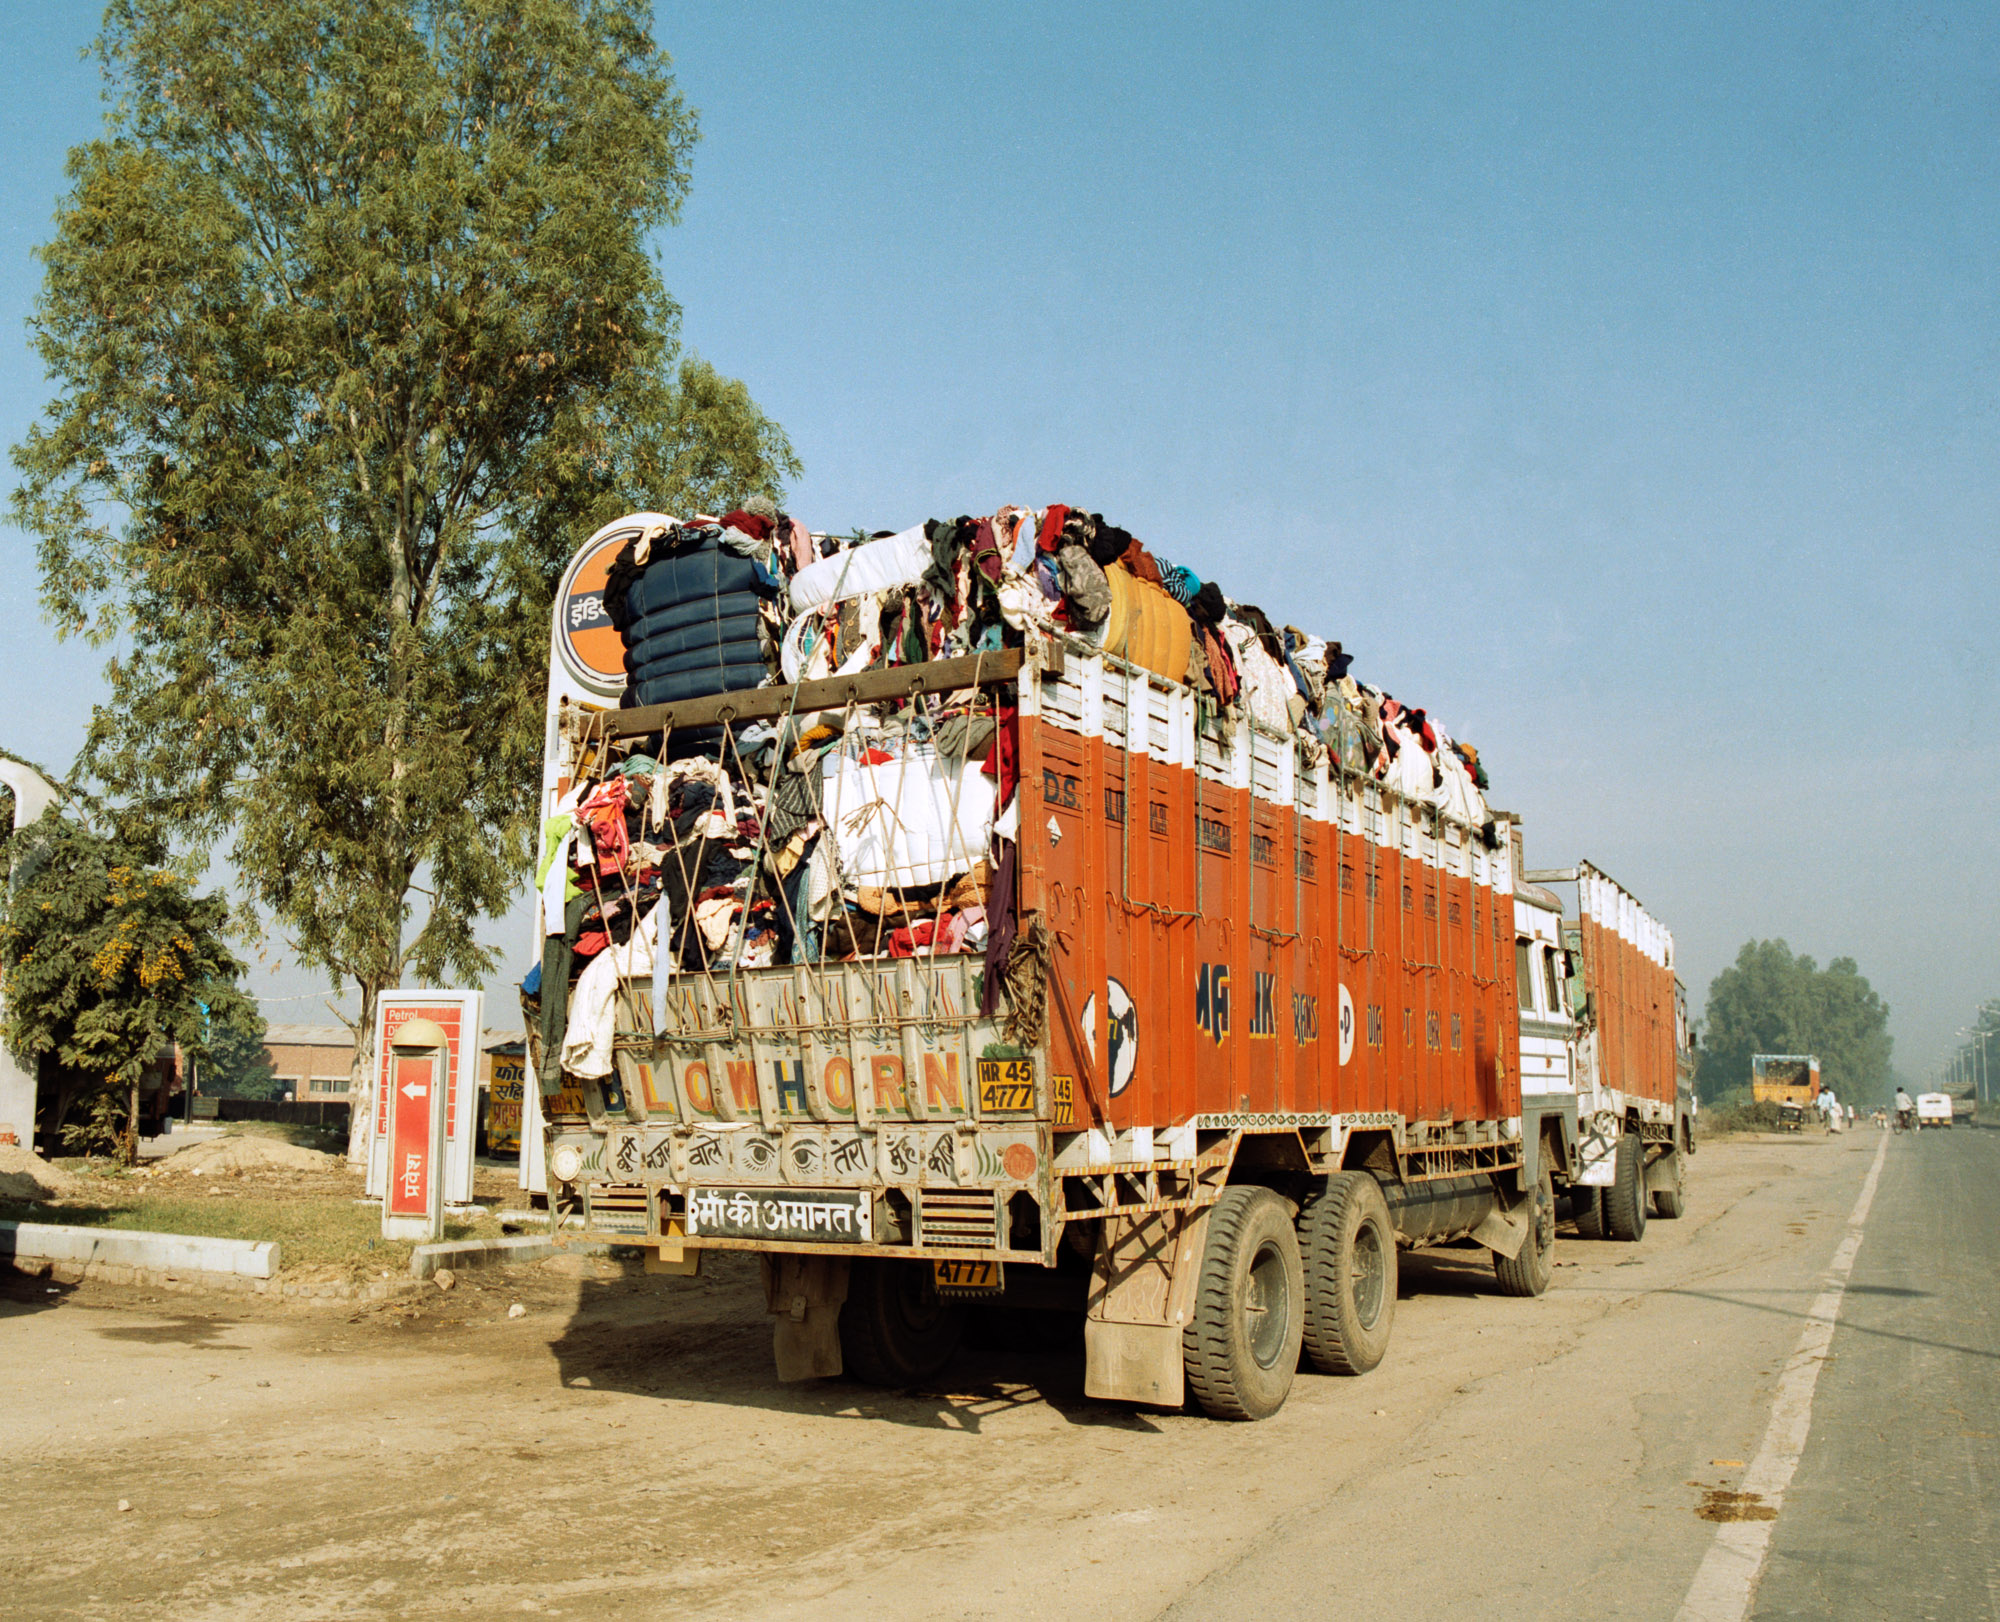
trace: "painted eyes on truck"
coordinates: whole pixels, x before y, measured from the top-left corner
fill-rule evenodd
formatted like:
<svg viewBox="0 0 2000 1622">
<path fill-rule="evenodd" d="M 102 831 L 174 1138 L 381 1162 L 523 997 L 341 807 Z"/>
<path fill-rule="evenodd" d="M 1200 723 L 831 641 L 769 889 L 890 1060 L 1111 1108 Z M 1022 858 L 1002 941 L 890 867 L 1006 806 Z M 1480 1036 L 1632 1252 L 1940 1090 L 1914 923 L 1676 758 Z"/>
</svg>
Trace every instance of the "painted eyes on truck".
<svg viewBox="0 0 2000 1622">
<path fill-rule="evenodd" d="M 753 1169 L 762 1170 L 770 1166 L 775 1158 L 775 1150 L 769 1142 L 761 1139 L 752 1139 L 744 1145 L 743 1154 L 745 1162 Z"/>
</svg>

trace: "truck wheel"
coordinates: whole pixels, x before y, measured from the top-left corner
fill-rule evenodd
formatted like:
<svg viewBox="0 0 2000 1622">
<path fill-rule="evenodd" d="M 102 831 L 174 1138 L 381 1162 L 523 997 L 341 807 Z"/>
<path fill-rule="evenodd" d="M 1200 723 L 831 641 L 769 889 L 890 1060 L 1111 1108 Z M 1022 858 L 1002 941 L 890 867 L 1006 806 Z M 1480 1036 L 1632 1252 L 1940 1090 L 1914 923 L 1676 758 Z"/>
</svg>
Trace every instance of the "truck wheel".
<svg viewBox="0 0 2000 1622">
<path fill-rule="evenodd" d="M 1325 1374 L 1362 1375 L 1379 1364 L 1389 1341 L 1397 1293 L 1398 1258 L 1394 1231 L 1383 1194 L 1373 1175 L 1351 1170 L 1328 1177 L 1323 1191 L 1312 1199 L 1298 1227 L 1304 1270 L 1303 1345 L 1314 1366 Z"/>
<path fill-rule="evenodd" d="M 1240 1185 L 1227 1188 L 1211 1211 L 1191 1318 L 1182 1335 L 1187 1383 L 1202 1408 L 1214 1418 L 1261 1419 L 1277 1412 L 1288 1395 L 1299 1359 L 1302 1338 L 1304 1285 L 1298 1240 L 1287 1204 L 1267 1188 Z"/>
<path fill-rule="evenodd" d="M 1604 1208 L 1604 1190 L 1594 1186 L 1577 1186 L 1571 1187 L 1570 1194 L 1573 1213 L 1579 1239 L 1593 1241 L 1603 1240 L 1606 1236 Z"/>
<path fill-rule="evenodd" d="M 1612 1239 L 1633 1243 L 1642 1239 L 1646 1228 L 1648 1203 L 1643 1174 L 1643 1141 L 1637 1133 L 1629 1130 L 1620 1137 L 1616 1150 L 1614 1180 L 1610 1188 L 1604 1191 L 1606 1225 Z"/>
<path fill-rule="evenodd" d="M 1673 1178 L 1672 1187 L 1654 1190 L 1652 1194 L 1653 1214 L 1663 1219 L 1674 1220 L 1683 1215 L 1685 1208 L 1684 1181 L 1684 1165 L 1679 1149 L 1670 1149 L 1667 1154 L 1672 1164 Z"/>
<path fill-rule="evenodd" d="M 959 1344 L 964 1316 L 962 1307 L 939 1299 L 932 1287 L 930 1263 L 860 1257 L 851 1264 L 848 1292 L 839 1317 L 839 1333 L 846 1372 L 866 1383 L 891 1387 L 913 1385 L 932 1377 L 944 1367 Z"/>
<path fill-rule="evenodd" d="M 1509 1258 L 1494 1251 L 1493 1260 L 1497 1280 L 1503 1294 L 1514 1297 L 1538 1297 L 1546 1291 L 1552 1275 L 1555 1232 L 1554 1195 L 1551 1174 L 1545 1169 L 1540 1175 L 1533 1197 L 1529 1234 L 1515 1257 Z"/>
</svg>

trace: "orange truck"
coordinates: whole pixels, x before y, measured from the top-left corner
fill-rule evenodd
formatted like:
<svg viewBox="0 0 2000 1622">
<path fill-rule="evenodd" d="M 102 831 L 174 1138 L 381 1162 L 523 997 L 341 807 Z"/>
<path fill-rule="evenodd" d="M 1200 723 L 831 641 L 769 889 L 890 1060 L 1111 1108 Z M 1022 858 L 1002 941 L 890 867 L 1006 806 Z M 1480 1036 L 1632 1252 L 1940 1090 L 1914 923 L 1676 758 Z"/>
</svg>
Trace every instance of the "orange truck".
<svg viewBox="0 0 2000 1622">
<path fill-rule="evenodd" d="M 1557 1179 L 1581 1238 L 1635 1241 L 1643 1237 L 1650 1214 L 1677 1219 L 1686 1208 L 1685 1163 L 1694 1151 L 1693 1055 L 1683 987 L 1676 974 L 1673 935 L 1623 886 L 1586 860 L 1569 869 L 1530 871 L 1516 898 L 1518 971 L 1524 1039 L 1524 1086 L 1528 1107 L 1561 1123 L 1564 1140 Z"/>
<path fill-rule="evenodd" d="M 1757 1054 L 1752 1057 L 1752 1089 L 1754 1101 L 1791 1105 L 1804 1109 L 1814 1105 L 1821 1091 L 1820 1063 L 1816 1056 Z"/>
<path fill-rule="evenodd" d="M 990 796 L 992 838 L 973 865 L 992 938 L 946 956 L 919 930 L 899 956 L 821 944 L 799 962 L 746 966 L 747 950 L 636 973 L 618 989 L 610 1074 L 549 1082 L 532 1028 L 530 1074 L 546 1077 L 528 1134 L 560 1228 L 648 1249 L 652 1268 L 689 1272 L 715 1250 L 762 1256 L 780 1378 L 846 1373 L 891 1385 L 931 1378 L 952 1354 L 973 1307 L 1080 1318 L 1088 1394 L 1259 1419 L 1282 1406 L 1303 1356 L 1321 1370 L 1358 1375 L 1385 1355 L 1395 1314 L 1399 1251 L 1468 1238 L 1487 1248 L 1503 1294 L 1539 1296 L 1551 1277 L 1557 1188 L 1597 1174 L 1579 1150 L 1574 1085 L 1523 1094 L 1523 1024 L 1539 1005 L 1521 989 L 1517 822 L 1502 812 L 1473 825 L 1246 716 L 1224 725 L 1181 683 L 1068 636 L 1030 634 L 1021 647 L 637 708 L 614 708 L 602 690 L 552 679 L 545 789 L 550 813 L 643 760 L 674 783 L 653 802 L 679 805 L 678 739 L 699 738 L 731 795 L 730 826 L 767 855 L 746 804 L 785 768 L 770 739 L 862 733 L 870 713 L 901 727 L 826 769 L 828 827 L 858 841 L 867 831 L 830 799 L 847 774 L 874 773 L 878 808 L 916 805 L 912 773 L 949 788 L 949 828 L 961 794 Z M 1621 1031 L 1628 964 L 1605 939 L 1581 963 L 1598 966 L 1595 1031 Z M 977 736 L 991 783 L 940 740 Z M 1549 1001 L 1568 1006 L 1568 980 L 1548 980 Z M 1655 1114 L 1635 1105 L 1651 1146 Z"/>
</svg>

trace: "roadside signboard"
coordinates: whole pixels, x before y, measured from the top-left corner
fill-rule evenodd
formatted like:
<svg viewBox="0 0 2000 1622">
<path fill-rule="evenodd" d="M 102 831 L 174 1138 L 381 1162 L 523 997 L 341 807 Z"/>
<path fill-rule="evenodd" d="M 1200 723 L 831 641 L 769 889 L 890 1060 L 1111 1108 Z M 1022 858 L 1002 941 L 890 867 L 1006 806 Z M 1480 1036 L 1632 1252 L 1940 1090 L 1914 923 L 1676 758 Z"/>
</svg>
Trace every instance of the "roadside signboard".
<svg viewBox="0 0 2000 1622">
<path fill-rule="evenodd" d="M 374 1037 L 375 1085 L 367 1187 L 369 1197 L 385 1199 L 388 1183 L 391 1076 L 396 1033 L 412 1019 L 429 1019 L 444 1030 L 449 1058 L 444 1100 L 446 1145 L 442 1165 L 442 1195 L 447 1207 L 471 1203 L 477 1117 L 477 1066 L 483 994 L 476 990 L 414 991 L 387 991 L 378 998 Z"/>
<path fill-rule="evenodd" d="M 492 1157 L 517 1156 L 520 1149 L 523 1102 L 525 1098 L 526 1055 L 497 1052 L 492 1055 L 487 1122 L 487 1151 Z"/>
<path fill-rule="evenodd" d="M 390 1049 L 386 1102 L 388 1125 L 385 1140 L 387 1174 L 383 1210 L 384 1237 L 434 1241 L 442 1236 L 444 1163 L 446 1152 L 445 1120 L 451 1062 L 446 1033 L 431 1020 L 415 1019 L 402 1022 Z"/>
</svg>

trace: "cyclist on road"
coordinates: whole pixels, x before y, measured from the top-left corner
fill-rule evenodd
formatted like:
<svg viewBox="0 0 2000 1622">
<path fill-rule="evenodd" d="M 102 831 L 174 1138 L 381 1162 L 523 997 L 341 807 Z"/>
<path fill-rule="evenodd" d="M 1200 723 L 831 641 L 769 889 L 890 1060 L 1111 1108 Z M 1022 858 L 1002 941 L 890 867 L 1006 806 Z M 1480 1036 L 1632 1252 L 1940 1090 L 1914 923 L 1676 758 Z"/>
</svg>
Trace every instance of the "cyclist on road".
<svg viewBox="0 0 2000 1622">
<path fill-rule="evenodd" d="M 1895 1106 L 1898 1131 L 1913 1130 L 1915 1102 L 1900 1084 L 1895 1093 Z"/>
</svg>

